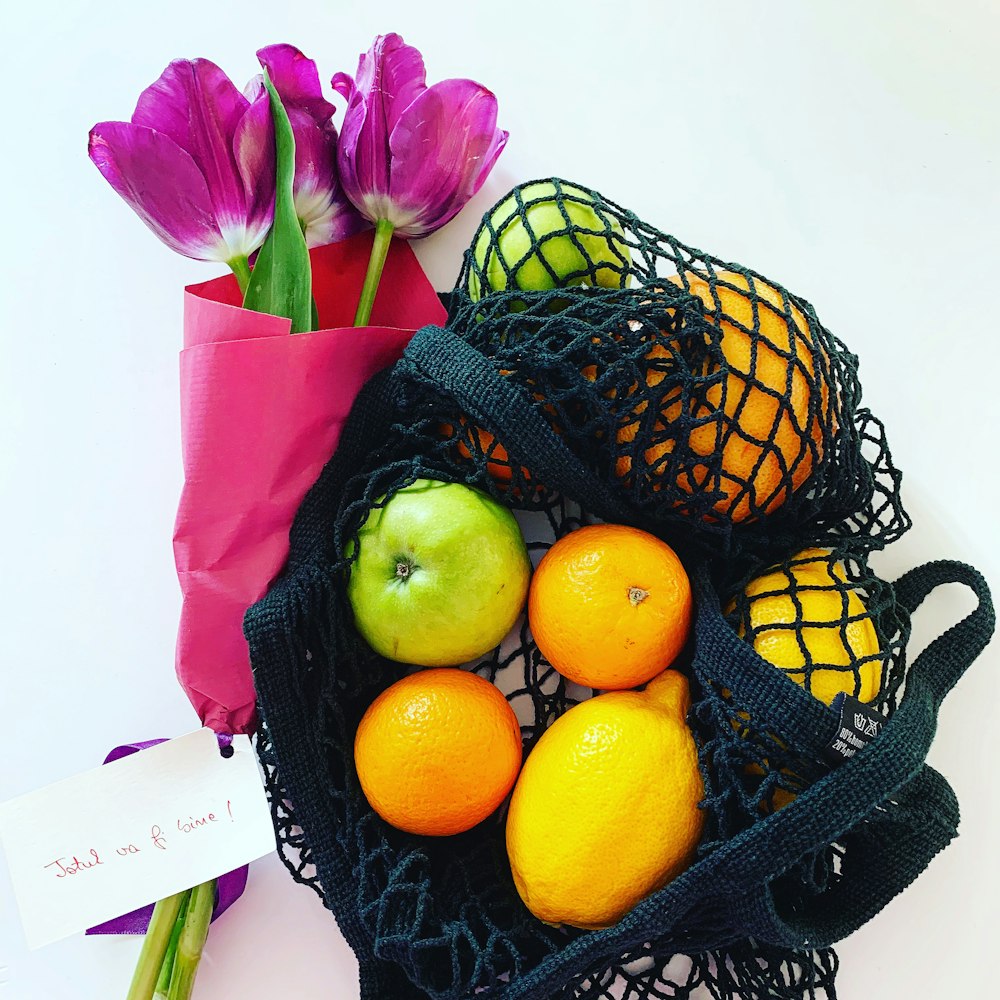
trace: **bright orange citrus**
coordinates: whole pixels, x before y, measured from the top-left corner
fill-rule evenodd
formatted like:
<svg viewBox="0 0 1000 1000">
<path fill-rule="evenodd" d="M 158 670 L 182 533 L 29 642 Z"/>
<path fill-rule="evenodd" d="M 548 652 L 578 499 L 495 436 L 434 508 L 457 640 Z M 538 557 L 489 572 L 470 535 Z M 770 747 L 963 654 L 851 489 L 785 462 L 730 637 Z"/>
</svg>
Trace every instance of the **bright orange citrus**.
<svg viewBox="0 0 1000 1000">
<path fill-rule="evenodd" d="M 500 690 L 480 676 L 455 667 L 422 670 L 399 680 L 376 698 L 363 717 L 355 738 L 355 763 L 361 786 L 372 808 L 391 825 L 416 835 L 445 836 L 462 832 L 480 823 L 498 808 L 515 783 L 523 757 L 518 720 Z"/>
<path fill-rule="evenodd" d="M 720 348 L 729 371 L 726 378 L 709 387 L 702 401 L 692 407 L 691 416 L 705 421 L 691 431 L 687 442 L 694 455 L 719 455 L 721 466 L 718 476 L 710 475 L 708 466 L 695 465 L 671 481 L 685 492 L 718 491 L 723 494 L 713 506 L 718 514 L 738 523 L 775 510 L 812 475 L 817 460 L 822 459 L 829 390 L 824 372 L 815 372 L 813 335 L 802 312 L 771 285 L 755 277 L 756 308 L 747 277 L 733 272 L 717 272 L 714 290 L 704 278 L 688 273 L 688 289 L 704 303 L 706 319 L 721 330 Z M 666 481 L 656 480 L 677 445 L 670 426 L 681 416 L 681 394 L 676 388 L 661 401 L 653 430 L 656 440 L 642 455 L 651 474 L 650 489 L 659 490 Z M 619 443 L 629 443 L 636 438 L 647 403 L 643 401 L 625 416 L 618 434 Z M 624 479 L 632 473 L 632 457 L 619 457 L 615 472 Z M 646 383 L 654 387 L 665 377 L 661 371 L 650 369 Z M 654 345 L 647 358 L 654 360 L 669 353 L 666 347 Z M 670 278 L 675 284 L 683 284 L 681 277 Z"/>
<path fill-rule="evenodd" d="M 548 550 L 532 577 L 528 601 L 529 624 L 537 646 L 549 663 L 567 678 L 582 685 L 604 690 L 630 688 L 644 683 L 673 663 L 687 640 L 691 626 L 692 600 L 690 583 L 681 561 L 668 545 L 647 532 L 621 525 L 603 524 L 584 527 L 563 537 Z"/>
<path fill-rule="evenodd" d="M 500 485 L 509 484 L 512 478 L 512 470 L 507 450 L 491 433 L 480 427 L 469 425 L 463 418 L 460 424 L 461 434 L 457 438 L 455 448 L 462 459 L 471 460 L 474 452 L 486 456 L 486 471 L 493 480 Z M 445 432 L 451 434 L 452 428 L 448 425 Z M 522 469 L 522 473 L 527 479 L 527 470 Z M 474 437 L 476 444 L 471 444 Z"/>
</svg>

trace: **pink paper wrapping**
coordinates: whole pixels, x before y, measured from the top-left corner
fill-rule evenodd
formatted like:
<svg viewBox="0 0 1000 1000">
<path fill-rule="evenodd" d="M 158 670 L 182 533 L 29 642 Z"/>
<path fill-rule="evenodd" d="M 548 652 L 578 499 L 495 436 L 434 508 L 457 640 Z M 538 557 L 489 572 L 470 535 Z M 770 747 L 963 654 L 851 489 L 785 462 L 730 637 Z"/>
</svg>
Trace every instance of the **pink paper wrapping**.
<svg viewBox="0 0 1000 1000">
<path fill-rule="evenodd" d="M 247 733 L 254 725 L 254 692 L 242 622 L 245 610 L 265 593 L 287 559 L 289 529 L 299 504 L 336 447 L 344 421 L 361 386 L 369 377 L 396 361 L 416 328 L 444 321 L 446 313 L 407 243 L 393 239 L 369 327 L 351 328 L 372 242 L 371 232 L 311 252 L 314 289 L 322 331 L 290 336 L 290 321 L 241 309 L 239 289 L 230 275 L 185 290 L 184 347 L 180 359 L 182 443 L 185 480 L 175 524 L 174 553 L 183 599 L 176 655 L 177 676 L 203 722 L 218 732 Z"/>
</svg>

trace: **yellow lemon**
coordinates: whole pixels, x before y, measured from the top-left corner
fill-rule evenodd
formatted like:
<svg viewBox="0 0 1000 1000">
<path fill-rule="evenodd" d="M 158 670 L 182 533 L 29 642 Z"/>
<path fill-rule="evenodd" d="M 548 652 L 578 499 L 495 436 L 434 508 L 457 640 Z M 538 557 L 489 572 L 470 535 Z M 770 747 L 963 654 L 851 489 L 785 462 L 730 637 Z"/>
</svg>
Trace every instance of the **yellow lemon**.
<svg viewBox="0 0 1000 1000">
<path fill-rule="evenodd" d="M 669 669 L 654 678 L 643 692 L 615 690 L 573 706 L 545 732 L 529 756 L 516 785 L 510 804 L 506 832 L 507 850 L 516 887 L 527 908 L 542 921 L 590 929 L 611 926 L 642 899 L 684 871 L 691 864 L 701 834 L 703 815 L 698 806 L 704 794 L 694 740 L 685 720 L 691 702 L 686 678 Z"/>
<path fill-rule="evenodd" d="M 848 584 L 842 565 L 831 560 L 829 551 L 808 548 L 795 555 L 787 569 L 775 568 L 752 580 L 744 589 L 749 601 L 749 622 L 740 622 L 739 635 L 749 638 L 757 652 L 824 703 L 830 705 L 838 693 L 844 692 L 868 703 L 878 696 L 882 677 L 880 647 L 872 619 L 862 599 Z M 807 673 L 806 652 L 813 666 Z"/>
</svg>

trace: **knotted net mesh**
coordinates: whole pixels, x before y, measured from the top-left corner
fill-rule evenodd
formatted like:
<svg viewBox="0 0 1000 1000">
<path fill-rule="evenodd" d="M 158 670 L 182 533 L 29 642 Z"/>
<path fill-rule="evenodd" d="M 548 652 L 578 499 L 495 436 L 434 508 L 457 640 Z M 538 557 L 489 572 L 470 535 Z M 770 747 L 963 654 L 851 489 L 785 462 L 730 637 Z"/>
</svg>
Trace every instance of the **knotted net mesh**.
<svg viewBox="0 0 1000 1000">
<path fill-rule="evenodd" d="M 556 538 L 584 524 L 606 519 L 636 525 L 664 538 L 708 583 L 719 608 L 703 612 L 706 632 L 781 651 L 781 671 L 820 698 L 842 689 L 889 718 L 904 686 L 909 619 L 867 558 L 909 527 L 881 424 L 862 405 L 856 357 L 821 324 L 811 305 L 768 278 L 682 244 L 592 191 L 554 179 L 523 185 L 486 214 L 451 297 L 447 330 L 421 330 L 401 362 L 363 390 L 335 457 L 299 511 L 288 572 L 247 619 L 262 712 L 260 745 L 280 847 L 295 877 L 319 891 L 355 949 L 392 967 L 393 986 L 369 987 L 370 994 L 460 1000 L 471 997 L 657 1000 L 666 997 L 833 997 L 836 959 L 829 947 L 790 947 L 753 936 L 740 902 L 722 893 L 666 896 L 657 920 L 628 937 L 544 925 L 526 910 L 515 890 L 504 848 L 504 810 L 466 834 L 438 840 L 412 836 L 389 827 L 368 807 L 353 768 L 353 735 L 368 704 L 408 669 L 377 656 L 355 632 L 345 588 L 360 527 L 370 512 L 419 477 L 472 485 L 515 510 L 535 563 Z M 705 785 L 705 831 L 696 866 L 710 865 L 715 852 L 804 794 L 831 767 L 788 717 L 795 701 L 747 711 L 742 678 L 719 681 L 716 663 L 697 640 L 676 665 L 690 677 L 694 705 L 690 717 Z M 523 618 L 499 648 L 468 666 L 501 687 L 519 717 L 527 754 L 553 720 L 593 692 L 569 683 L 543 659 Z M 804 852 L 766 882 L 785 914 L 805 912 L 835 885 L 864 831 Z M 883 819 L 858 815 L 860 826 Z"/>
</svg>

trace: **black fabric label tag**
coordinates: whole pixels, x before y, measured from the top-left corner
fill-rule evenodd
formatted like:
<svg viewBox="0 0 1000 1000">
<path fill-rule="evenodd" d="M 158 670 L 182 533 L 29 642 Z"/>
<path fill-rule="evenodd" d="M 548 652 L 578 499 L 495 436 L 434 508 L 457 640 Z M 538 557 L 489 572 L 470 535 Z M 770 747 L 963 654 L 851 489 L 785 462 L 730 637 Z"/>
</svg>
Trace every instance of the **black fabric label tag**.
<svg viewBox="0 0 1000 1000">
<path fill-rule="evenodd" d="M 851 758 L 861 749 L 878 736 L 885 721 L 883 717 L 855 698 L 842 692 L 837 695 L 832 703 L 834 710 L 839 712 L 839 721 L 835 734 L 824 751 L 824 759 L 832 765 L 838 765 Z"/>
</svg>

